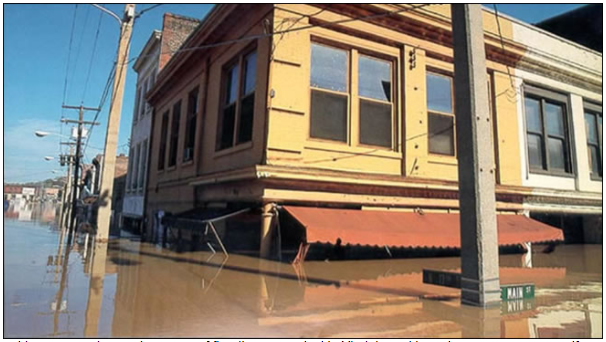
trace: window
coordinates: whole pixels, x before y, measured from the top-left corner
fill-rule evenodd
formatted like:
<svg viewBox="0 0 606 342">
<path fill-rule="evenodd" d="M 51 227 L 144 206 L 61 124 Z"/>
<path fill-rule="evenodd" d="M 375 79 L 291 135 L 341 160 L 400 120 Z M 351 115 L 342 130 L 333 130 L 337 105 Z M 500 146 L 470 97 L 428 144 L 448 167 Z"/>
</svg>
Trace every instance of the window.
<svg viewBox="0 0 606 342">
<path fill-rule="evenodd" d="M 455 120 L 454 111 L 452 78 L 444 75 L 428 72 L 426 76 L 427 99 L 428 119 L 428 144 L 430 153 L 452 156 L 455 156 L 455 137 L 454 124 Z"/>
<path fill-rule="evenodd" d="M 141 146 L 139 143 L 136 147 L 135 151 L 134 160 L 133 174 L 132 181 L 132 189 L 135 190 L 138 188 L 139 180 L 140 165 L 139 164 L 140 162 Z"/>
<path fill-rule="evenodd" d="M 138 87 L 137 89 L 135 101 L 135 106 L 133 118 L 133 122 L 137 122 L 139 110 L 141 93 L 142 92 L 141 87 Z"/>
<path fill-rule="evenodd" d="M 530 86 L 525 86 L 525 96 L 524 101 L 526 121 L 527 144 L 528 152 L 528 161 L 530 170 L 535 172 L 564 173 L 571 173 L 571 166 L 569 150 L 570 148 L 568 136 L 566 96 Z"/>
<path fill-rule="evenodd" d="M 134 148 L 130 148 L 129 159 L 129 168 L 127 176 L 128 180 L 127 181 L 127 189 L 132 190 L 133 188 L 133 174 L 134 170 L 133 169 L 135 164 L 134 159 L 135 155 Z"/>
<path fill-rule="evenodd" d="M 394 112 L 392 79 L 394 74 L 392 61 L 361 54 L 356 48 L 350 51 L 313 43 L 311 49 L 311 75 L 310 79 L 311 95 L 311 106 L 310 137 L 348 143 L 349 126 L 352 121 L 349 115 L 359 115 L 359 132 L 359 144 L 389 148 L 393 147 Z M 349 77 L 350 71 L 350 57 L 355 68 L 352 72 L 357 72 L 357 84 L 353 84 Z M 350 99 L 358 103 L 358 111 L 350 114 Z"/>
<path fill-rule="evenodd" d="M 245 55 L 241 56 L 224 70 L 223 83 L 223 94 L 222 107 L 218 122 L 217 133 L 216 150 L 223 150 L 252 140 L 252 134 L 254 113 L 256 78 L 256 65 L 257 56 L 255 51 Z"/>
<path fill-rule="evenodd" d="M 358 62 L 358 94 L 360 98 L 360 143 L 368 145 L 380 146 L 390 148 L 392 145 L 392 131 L 393 115 L 392 92 L 392 68 L 391 63 L 384 61 L 364 56 L 360 56 Z"/>
<path fill-rule="evenodd" d="M 348 110 L 349 95 L 348 78 L 348 55 L 347 51 L 312 43 L 311 52 L 311 125 L 310 137 L 347 142 Z"/>
<path fill-rule="evenodd" d="M 188 105 L 187 109 L 185 145 L 184 146 L 183 161 L 185 162 L 193 160 L 193 156 L 196 132 L 197 119 L 198 109 L 198 98 L 199 88 L 197 87 L 189 93 L 188 98 Z"/>
<path fill-rule="evenodd" d="M 147 88 L 148 83 L 146 79 L 145 81 L 142 82 L 140 98 L 139 103 L 139 108 L 138 106 L 139 112 L 138 111 L 139 120 L 144 114 L 147 106 L 147 102 L 145 98 L 148 89 Z"/>
<path fill-rule="evenodd" d="M 147 80 L 146 93 L 150 91 L 152 89 L 153 85 L 153 75 L 149 77 L 148 78 Z M 146 99 L 145 102 L 145 108 L 144 115 L 150 109 L 150 105 L 148 101 Z"/>
<path fill-rule="evenodd" d="M 587 139 L 588 157 L 590 169 L 590 176 L 594 179 L 601 179 L 603 174 L 602 146 L 602 107 L 595 104 L 585 103 L 585 124 Z"/>
<path fill-rule="evenodd" d="M 168 167 L 176 166 L 178 146 L 179 131 L 181 111 L 181 100 L 180 100 L 174 104 L 173 109 L 173 113 L 171 126 L 170 141 L 170 146 L 168 163 Z"/>
<path fill-rule="evenodd" d="M 157 169 L 162 171 L 164 168 L 165 162 L 168 128 L 168 123 L 169 113 L 167 110 L 162 117 L 162 122 L 160 136 L 160 142 L 158 158 L 158 162 Z"/>
<path fill-rule="evenodd" d="M 140 145 L 140 149 L 141 149 L 139 157 L 139 166 L 138 179 L 137 188 L 142 189 L 144 185 L 144 180 L 146 173 L 147 159 L 148 143 L 146 138 Z"/>
</svg>

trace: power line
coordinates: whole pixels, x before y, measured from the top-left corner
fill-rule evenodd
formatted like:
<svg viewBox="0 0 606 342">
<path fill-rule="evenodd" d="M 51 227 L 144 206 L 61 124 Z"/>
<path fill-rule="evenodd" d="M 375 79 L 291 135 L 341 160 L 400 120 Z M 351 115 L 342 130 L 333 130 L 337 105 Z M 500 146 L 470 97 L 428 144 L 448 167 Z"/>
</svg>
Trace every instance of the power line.
<svg viewBox="0 0 606 342">
<path fill-rule="evenodd" d="M 64 83 L 64 87 L 62 105 L 66 104 L 65 103 L 66 98 L 67 94 L 67 86 L 71 56 L 72 46 L 75 26 L 77 10 L 78 8 L 78 4 L 75 5 L 75 6 L 72 24 L 69 42 L 68 51 L 68 57 L 66 65 L 66 73 Z"/>
<path fill-rule="evenodd" d="M 68 47 L 68 51 L 67 58 L 63 92 L 62 105 L 64 105 L 66 100 L 68 79 L 70 66 L 72 46 L 75 28 L 76 18 L 77 14 L 78 4 L 75 4 L 74 10 L 70 35 Z M 61 113 L 61 120 L 64 116 L 65 110 L 66 109 L 62 108 Z M 63 135 L 63 126 L 64 125 L 60 124 L 60 134 Z M 61 143 L 59 147 L 60 154 L 64 153 L 63 152 Z"/>
<path fill-rule="evenodd" d="M 95 36 L 90 61 L 85 83 L 82 95 L 82 99 L 81 102 L 82 104 L 86 95 L 86 94 L 89 81 L 94 60 L 96 49 L 98 39 L 100 31 L 101 24 L 103 12 L 100 12 L 97 30 Z"/>
<path fill-rule="evenodd" d="M 501 47 L 504 53 L 505 52 L 506 52 L 504 41 L 502 33 L 501 28 L 499 17 L 499 13 L 496 4 L 493 4 L 495 17 L 497 25 L 498 34 L 500 39 Z M 520 95 L 517 89 L 516 88 L 514 79 L 511 73 L 511 71 L 509 65 L 505 65 L 509 79 L 510 79 L 511 87 L 515 94 L 514 96 Z"/>
<path fill-rule="evenodd" d="M 162 5 L 165 5 L 163 4 L 155 4 L 143 10 L 137 14 L 136 14 L 134 19 L 136 19 L 138 18 L 148 11 L 153 10 L 153 9 Z"/>
<path fill-rule="evenodd" d="M 247 41 L 270 37 L 276 35 L 282 35 L 288 33 L 312 29 L 313 28 L 320 28 L 357 21 L 371 19 L 386 17 L 392 15 L 417 10 L 432 4 L 422 4 L 420 5 L 412 6 L 408 8 L 404 8 L 381 13 L 338 20 L 315 25 L 314 24 L 272 32 L 246 36 L 235 39 L 227 40 L 220 42 L 197 46 L 198 47 L 184 48 L 180 48 L 174 51 L 161 52 L 160 54 L 177 54 L 190 51 L 194 51 L 238 43 L 243 41 Z M 140 55 L 132 58 L 125 64 L 129 64 L 139 58 L 154 56 L 151 54 L 146 55 Z"/>
<path fill-rule="evenodd" d="M 114 78 L 115 73 L 114 72 L 119 61 L 116 61 L 110 73 L 106 87 L 102 95 L 99 106 L 98 105 L 99 110 L 96 114 L 93 122 L 96 122 L 98 117 L 101 112 L 106 100 L 109 93 L 110 86 L 112 78 L 115 83 L 116 81 Z M 85 154 L 86 149 L 90 140 L 90 137 L 94 128 L 94 125 L 91 125 L 89 131 L 86 142 L 83 150 Z M 112 92 L 112 98 L 111 98 L 109 111 L 111 111 L 115 101 L 116 92 Z M 127 48 L 131 44 L 133 36 L 134 28 L 134 21 L 131 34 L 127 43 Z M 119 64 L 121 69 L 127 66 L 126 57 L 127 57 L 125 53 L 122 63 Z M 117 88 L 121 81 L 122 77 L 122 72 L 119 72 L 120 76 L 117 80 L 116 86 L 113 88 Z M 120 40 L 121 38 L 125 31 L 121 33 Z M 119 51 L 119 44 L 117 49 Z"/>
<path fill-rule="evenodd" d="M 76 57 L 74 62 L 74 66 L 70 80 L 70 83 L 73 83 L 74 77 L 77 72 L 79 57 L 81 50 L 83 38 L 85 34 L 85 29 L 88 22 L 88 19 L 90 11 L 90 7 L 87 6 L 87 9 L 85 14 L 84 23 L 85 27 L 82 31 L 78 44 L 78 46 L 76 50 Z M 71 89 L 69 89 L 67 95 L 68 99 L 70 97 Z"/>
</svg>

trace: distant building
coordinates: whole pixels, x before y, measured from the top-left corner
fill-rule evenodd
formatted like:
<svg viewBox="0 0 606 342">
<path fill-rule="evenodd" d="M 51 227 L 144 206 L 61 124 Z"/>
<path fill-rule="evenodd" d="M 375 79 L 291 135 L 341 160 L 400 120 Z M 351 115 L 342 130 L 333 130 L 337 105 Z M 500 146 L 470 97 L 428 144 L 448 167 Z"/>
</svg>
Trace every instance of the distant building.
<svg viewBox="0 0 606 342">
<path fill-rule="evenodd" d="M 596 4 L 590 4 L 554 17 L 547 19 L 536 24 L 536 26 L 562 37 L 599 52 L 603 52 L 603 4 L 600 3 Z"/>
<path fill-rule="evenodd" d="M 194 29 L 198 26 L 199 20 L 166 13 L 163 19 L 162 31 L 153 31 L 133 67 L 137 75 L 136 94 L 131 133 L 128 172 L 125 182 L 126 190 L 123 207 L 124 227 L 139 233 L 143 218 L 148 167 L 148 158 L 149 138 L 151 130 L 151 118 L 152 108 L 146 100 L 146 94 L 154 85 L 157 74 Z"/>
<path fill-rule="evenodd" d="M 37 192 L 35 187 L 23 187 L 22 190 L 22 198 L 26 200 L 27 201 L 33 201 L 36 196 Z"/>
<path fill-rule="evenodd" d="M 11 185 L 4 185 L 4 199 L 7 200 L 20 199 L 22 196 L 22 188 L 21 186 Z"/>
<path fill-rule="evenodd" d="M 54 200 L 58 198 L 60 190 L 59 188 L 44 188 L 43 191 L 43 195 L 44 199 L 49 200 Z"/>
<path fill-rule="evenodd" d="M 122 211 L 125 188 L 126 175 L 128 163 L 128 156 L 121 154 L 116 157 L 115 166 L 113 191 L 112 200 L 112 220 L 110 226 L 110 235 L 116 235 L 119 233 L 119 229 L 122 219 Z M 102 174 L 103 155 L 99 154 L 92 160 L 92 164 L 83 166 L 82 185 L 82 190 L 80 196 L 80 200 L 86 199 L 87 197 L 98 196 L 97 202 L 104 201 L 104 194 L 100 194 Z M 89 206 L 86 215 L 87 222 L 97 222 L 97 205 Z"/>
</svg>

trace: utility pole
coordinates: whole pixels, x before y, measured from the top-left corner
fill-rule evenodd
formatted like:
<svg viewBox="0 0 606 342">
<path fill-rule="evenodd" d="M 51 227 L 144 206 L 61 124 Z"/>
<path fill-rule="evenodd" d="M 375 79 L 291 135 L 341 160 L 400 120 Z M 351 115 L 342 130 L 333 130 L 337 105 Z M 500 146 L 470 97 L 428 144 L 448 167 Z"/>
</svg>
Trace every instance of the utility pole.
<svg viewBox="0 0 606 342">
<path fill-rule="evenodd" d="M 76 231 L 75 222 L 77 211 L 78 185 L 79 181 L 79 172 L 81 151 L 83 127 L 84 124 L 97 125 L 97 122 L 88 122 L 83 120 L 84 111 L 101 111 L 97 108 L 90 108 L 82 106 L 71 106 L 63 105 L 62 107 L 66 109 L 77 109 L 79 112 L 79 120 L 73 120 L 63 119 L 62 122 L 67 123 L 74 123 L 78 124 L 77 132 L 76 153 L 74 159 L 74 174 L 72 194 L 72 204 L 68 238 L 68 246 L 72 241 L 73 235 Z"/>
<path fill-rule="evenodd" d="M 461 300 L 463 304 L 486 307 L 500 303 L 499 267 L 496 218 L 494 161 L 491 140 L 491 120 L 489 109 L 482 13 L 481 4 L 451 4 L 455 72 L 456 120 L 461 237 Z"/>
<path fill-rule="evenodd" d="M 104 150 L 104 155 L 101 176 L 101 184 L 97 226 L 96 241 L 102 242 L 108 239 L 111 220 L 112 199 L 118 136 L 125 80 L 127 71 L 127 66 L 131 35 L 135 12 L 135 4 L 125 4 L 123 19 L 119 20 L 121 28 L 120 33 L 120 37 L 111 102 Z"/>
<path fill-rule="evenodd" d="M 65 220 L 66 216 L 69 211 L 68 205 L 69 201 L 69 194 L 71 194 L 70 187 L 72 182 L 71 180 L 73 157 L 73 146 L 76 143 L 70 142 L 62 142 L 61 144 L 70 146 L 69 154 L 67 155 L 64 154 L 60 155 L 61 165 L 62 167 L 66 162 L 68 167 L 67 172 L 66 181 L 62 195 L 61 203 L 60 220 L 60 225 L 62 232 L 67 226 Z"/>
</svg>

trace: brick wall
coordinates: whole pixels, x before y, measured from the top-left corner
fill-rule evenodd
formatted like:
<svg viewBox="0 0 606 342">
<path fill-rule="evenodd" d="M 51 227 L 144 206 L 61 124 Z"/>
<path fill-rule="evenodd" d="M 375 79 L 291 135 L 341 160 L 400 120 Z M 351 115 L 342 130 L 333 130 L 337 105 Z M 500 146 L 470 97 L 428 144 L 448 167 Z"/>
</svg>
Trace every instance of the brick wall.
<svg viewBox="0 0 606 342">
<path fill-rule="evenodd" d="M 163 19 L 163 24 L 159 67 L 160 71 L 166 64 L 187 38 L 197 27 L 200 23 L 200 20 L 176 15 L 169 13 L 165 13 Z"/>
</svg>

